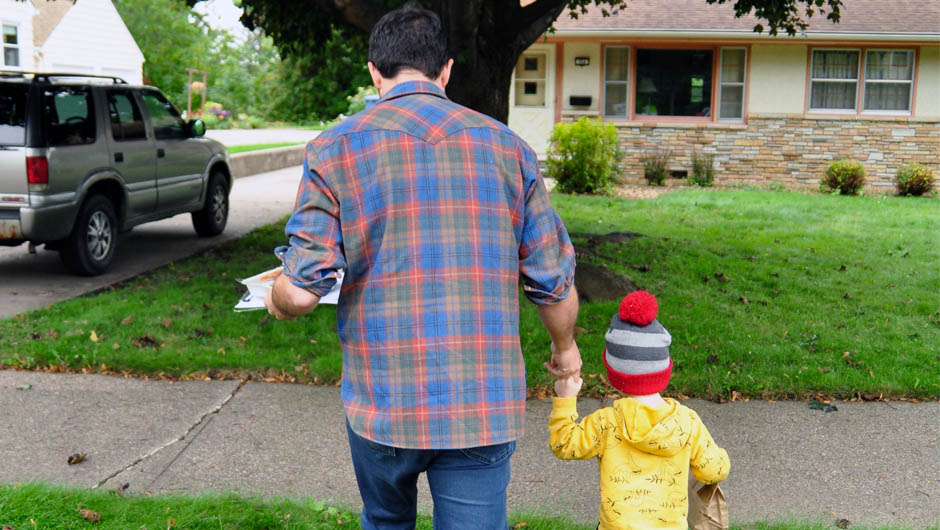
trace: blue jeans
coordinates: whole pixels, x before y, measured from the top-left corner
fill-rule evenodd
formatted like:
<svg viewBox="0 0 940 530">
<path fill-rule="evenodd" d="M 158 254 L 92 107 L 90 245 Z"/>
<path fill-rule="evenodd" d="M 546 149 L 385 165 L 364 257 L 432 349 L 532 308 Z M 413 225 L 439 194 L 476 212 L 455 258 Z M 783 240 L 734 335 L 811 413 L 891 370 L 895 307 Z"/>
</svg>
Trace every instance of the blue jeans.
<svg viewBox="0 0 940 530">
<path fill-rule="evenodd" d="M 465 449 L 437 450 L 403 449 L 379 444 L 353 433 L 347 421 L 347 430 L 354 468 L 363 504 L 361 524 L 363 530 L 414 530 L 417 513 L 417 480 L 420 472 L 426 472 L 434 505 L 433 514 L 433 528 L 443 530 L 506 530 L 508 526 L 506 510 L 506 492 L 510 477 L 510 458 L 515 449 L 515 442 Z"/>
</svg>

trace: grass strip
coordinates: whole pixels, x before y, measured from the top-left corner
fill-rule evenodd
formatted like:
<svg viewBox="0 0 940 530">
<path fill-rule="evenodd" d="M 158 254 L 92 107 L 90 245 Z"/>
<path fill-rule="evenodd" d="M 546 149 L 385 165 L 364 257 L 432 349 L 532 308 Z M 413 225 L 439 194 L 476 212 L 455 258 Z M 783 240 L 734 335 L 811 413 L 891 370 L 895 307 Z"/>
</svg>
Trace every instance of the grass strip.
<svg viewBox="0 0 940 530">
<path fill-rule="evenodd" d="M 935 399 L 940 392 L 940 311 L 940 209 L 935 199 L 859 197 L 744 191 L 689 190 L 641 201 L 601 197 L 553 195 L 553 202 L 576 242 L 579 263 L 594 263 L 630 279 L 659 298 L 659 318 L 673 336 L 674 375 L 667 393 L 714 399 L 835 397 Z M 202 378 L 251 377 L 260 379 L 331 384 L 338 382 L 342 368 L 335 306 L 325 306 L 295 322 L 275 322 L 263 312 L 234 313 L 231 308 L 244 289 L 236 280 L 278 264 L 270 250 L 284 242 L 283 221 L 194 258 L 170 264 L 115 287 L 0 322 L 0 364 L 8 368 L 129 372 L 138 375 Z M 587 392 L 608 394 L 601 357 L 607 325 L 623 293 L 615 300 L 582 303 L 578 324 L 578 342 L 582 353 Z M 529 385 L 537 395 L 550 392 L 551 378 L 540 365 L 549 356 L 549 341 L 533 305 L 521 299 L 520 335 Z M 598 238 L 613 231 L 641 233 L 635 238 Z"/>
<path fill-rule="evenodd" d="M 41 528 L 116 530 L 134 529 L 241 530 L 305 529 L 328 530 L 352 530 L 361 528 L 358 513 L 336 504 L 310 498 L 305 499 L 248 497 L 231 494 L 125 496 L 114 491 L 101 491 L 31 483 L 12 485 L 0 485 L 0 524 L 18 530 Z M 564 518 L 540 515 L 529 512 L 520 512 L 510 515 L 510 527 L 514 530 L 593 530 L 596 524 L 580 524 Z M 834 522 L 785 520 L 731 525 L 733 530 L 826 530 L 834 528 Z M 432 530 L 432 520 L 429 515 L 419 515 L 417 530 Z M 853 529 L 904 527 L 869 527 L 852 524 Z"/>
<path fill-rule="evenodd" d="M 231 146 L 227 147 L 229 154 L 234 154 L 259 150 L 271 149 L 281 147 L 297 145 L 303 145 L 299 142 L 277 142 L 275 143 L 264 143 L 240 145 Z"/>
</svg>

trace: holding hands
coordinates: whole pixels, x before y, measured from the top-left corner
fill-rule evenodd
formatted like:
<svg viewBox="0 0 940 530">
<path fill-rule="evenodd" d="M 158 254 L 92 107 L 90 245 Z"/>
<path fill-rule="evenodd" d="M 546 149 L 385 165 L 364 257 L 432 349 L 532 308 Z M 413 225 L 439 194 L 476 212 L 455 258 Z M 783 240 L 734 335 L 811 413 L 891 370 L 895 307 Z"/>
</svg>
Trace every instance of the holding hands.
<svg viewBox="0 0 940 530">
<path fill-rule="evenodd" d="M 551 361 L 544 363 L 546 369 L 558 378 L 553 386 L 558 397 L 576 397 L 584 381 L 580 377 L 580 371 L 582 364 L 580 352 L 575 342 L 571 341 L 567 347 L 559 349 L 553 341 L 551 346 L 552 354 Z"/>
</svg>

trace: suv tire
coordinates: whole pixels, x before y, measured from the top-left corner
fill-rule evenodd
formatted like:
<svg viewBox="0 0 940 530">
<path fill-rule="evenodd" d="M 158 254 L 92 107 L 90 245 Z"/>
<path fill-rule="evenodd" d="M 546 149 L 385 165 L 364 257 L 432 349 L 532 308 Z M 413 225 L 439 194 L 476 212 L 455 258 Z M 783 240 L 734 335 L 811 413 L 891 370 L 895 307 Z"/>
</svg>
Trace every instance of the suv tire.
<svg viewBox="0 0 940 530">
<path fill-rule="evenodd" d="M 213 171 L 208 184 L 205 202 L 203 209 L 192 213 L 192 221 L 197 234 L 204 237 L 214 236 L 222 233 L 227 223 L 229 208 L 228 188 L 225 176 L 220 171 Z"/>
<path fill-rule="evenodd" d="M 60 256 L 63 262 L 73 273 L 86 276 L 100 275 L 106 271 L 114 257 L 118 241 L 117 217 L 112 202 L 102 195 L 93 195 L 86 200 L 81 209 L 71 234 L 64 242 L 60 250 Z"/>
</svg>

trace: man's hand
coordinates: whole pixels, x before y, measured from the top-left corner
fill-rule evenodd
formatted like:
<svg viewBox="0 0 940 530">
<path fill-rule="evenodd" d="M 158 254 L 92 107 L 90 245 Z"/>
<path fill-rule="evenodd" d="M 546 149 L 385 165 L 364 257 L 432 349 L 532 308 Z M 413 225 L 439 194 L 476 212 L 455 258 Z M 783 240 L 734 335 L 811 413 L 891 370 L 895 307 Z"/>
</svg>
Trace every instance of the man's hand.
<svg viewBox="0 0 940 530">
<path fill-rule="evenodd" d="M 579 377 L 568 376 L 570 377 L 562 377 L 556 380 L 554 386 L 555 392 L 558 397 L 565 398 L 576 397 L 580 391 L 580 390 L 584 381 Z"/>
<path fill-rule="evenodd" d="M 318 304 L 320 297 L 304 289 L 293 284 L 284 273 L 277 277 L 271 290 L 266 296 L 264 301 L 269 313 L 279 320 L 292 320 L 312 311 Z"/>
<path fill-rule="evenodd" d="M 579 349 L 576 343 L 572 340 L 566 348 L 558 348 L 553 341 L 551 348 L 552 354 L 551 361 L 544 363 L 545 368 L 556 377 L 570 377 L 579 378 L 582 362 Z"/>
</svg>

